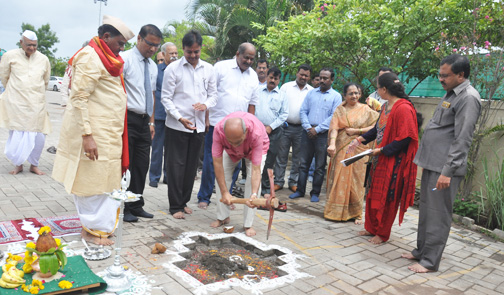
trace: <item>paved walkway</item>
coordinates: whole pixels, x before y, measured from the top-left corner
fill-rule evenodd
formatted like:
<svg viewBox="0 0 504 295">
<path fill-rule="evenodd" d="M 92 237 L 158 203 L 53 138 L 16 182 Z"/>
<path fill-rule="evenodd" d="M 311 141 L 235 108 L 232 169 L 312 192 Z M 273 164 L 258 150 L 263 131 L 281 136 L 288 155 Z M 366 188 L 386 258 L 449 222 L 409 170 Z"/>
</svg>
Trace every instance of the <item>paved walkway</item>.
<svg viewBox="0 0 504 295">
<path fill-rule="evenodd" d="M 331 222 L 324 219 L 322 213 L 326 198 L 323 193 L 320 203 L 311 203 L 308 198 L 288 202 L 288 213 L 276 212 L 270 239 L 266 242 L 267 218 L 267 211 L 257 211 L 254 227 L 258 230 L 255 240 L 270 245 L 278 245 L 306 258 L 297 260 L 300 266 L 298 271 L 312 275 L 278 287 L 262 290 L 263 294 L 430 294 L 504 294 L 504 245 L 476 232 L 453 225 L 439 272 L 427 274 L 414 274 L 406 268 L 412 262 L 400 258 L 401 254 L 410 250 L 415 246 L 418 211 L 412 208 L 408 211 L 402 226 L 394 225 L 390 241 L 376 247 L 357 235 L 357 231 L 363 228 L 350 222 Z M 194 190 L 194 198 L 189 205 L 195 212 L 184 220 L 175 220 L 168 213 L 167 187 L 162 184 L 157 188 L 145 187 L 146 210 L 155 214 L 154 220 L 142 219 L 139 223 L 125 224 L 124 239 L 124 264 L 148 277 L 152 294 L 194 294 L 196 289 L 162 265 L 170 261 L 170 255 L 151 255 L 150 249 L 156 241 L 162 243 L 173 251 L 174 240 L 184 232 L 193 231 L 220 234 L 222 229 L 211 229 L 208 224 L 216 217 L 215 196 L 208 210 L 198 210 L 195 197 L 200 184 L 197 180 Z M 26 171 L 16 176 L 7 173 L 13 168 L 2 152 L 0 156 L 0 221 L 24 218 L 75 214 L 75 206 L 61 185 L 47 176 L 37 176 Z M 49 174 L 52 169 L 54 156 L 45 151 L 51 145 L 57 145 L 63 109 L 59 105 L 59 93 L 47 92 L 53 131 L 47 138 L 40 165 L 41 169 Z M 217 291 L 210 294 L 251 294 L 239 286 Z M 112 259 L 88 263 L 94 272 L 99 272 L 112 263 Z M 241 210 L 240 206 L 232 213 L 231 224 L 236 226 L 236 231 L 241 231 Z M 8 134 L 3 128 L 0 132 L 0 149 L 3 150 Z M 284 189 L 278 192 L 279 199 L 288 200 L 289 190 Z M 74 242 L 69 245 L 75 250 L 84 248 L 80 242 Z M 79 241 L 79 236 L 65 237 L 66 242 Z M 7 245 L 0 245 L 1 250 L 7 250 Z"/>
</svg>

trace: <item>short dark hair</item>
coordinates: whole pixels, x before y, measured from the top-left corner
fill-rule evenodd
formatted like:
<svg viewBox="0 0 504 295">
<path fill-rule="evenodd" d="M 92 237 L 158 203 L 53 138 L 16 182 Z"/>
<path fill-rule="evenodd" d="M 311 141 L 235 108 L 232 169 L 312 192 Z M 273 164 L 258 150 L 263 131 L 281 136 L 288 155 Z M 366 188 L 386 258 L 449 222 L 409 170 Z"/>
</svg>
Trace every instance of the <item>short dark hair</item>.
<svg viewBox="0 0 504 295">
<path fill-rule="evenodd" d="M 464 78 L 468 78 L 470 74 L 470 63 L 467 57 L 459 54 L 452 54 L 442 59 L 440 66 L 447 64 L 451 66 L 451 69 L 454 74 L 459 74 L 460 72 L 464 72 Z"/>
<path fill-rule="evenodd" d="M 111 25 L 107 24 L 102 24 L 98 29 L 98 35 L 101 39 L 103 37 L 105 33 L 109 33 L 111 37 L 115 37 L 119 35 L 122 35 L 116 28 Z"/>
<path fill-rule="evenodd" d="M 314 79 L 320 76 L 318 72 L 316 74 L 315 72 L 312 79 Z"/>
<path fill-rule="evenodd" d="M 265 59 L 260 59 L 257 61 L 257 65 L 259 65 L 261 63 L 266 63 L 266 67 L 269 68 L 269 64 L 267 60 Z"/>
<path fill-rule="evenodd" d="M 158 27 L 152 24 L 149 24 L 142 26 L 140 31 L 139 34 L 141 38 L 144 38 L 148 36 L 149 35 L 153 35 L 161 39 L 163 39 L 162 33 Z"/>
<path fill-rule="evenodd" d="M 298 68 L 298 73 L 302 68 L 302 70 L 309 71 L 311 74 L 312 70 L 312 69 L 310 65 L 306 64 L 301 64 Z"/>
<path fill-rule="evenodd" d="M 378 75 L 380 71 L 381 72 L 392 72 L 393 74 L 393 70 L 391 68 L 387 67 L 380 67 L 378 71 Z"/>
<path fill-rule="evenodd" d="M 194 30 L 191 30 L 185 34 L 182 40 L 182 43 L 183 47 L 190 47 L 194 45 L 195 43 L 199 46 L 201 47 L 203 43 L 203 40 L 201 35 L 198 31 Z"/>
<path fill-rule="evenodd" d="M 330 72 L 331 76 L 331 79 L 334 79 L 335 75 L 335 73 L 333 69 L 328 67 L 325 67 L 321 69 L 319 73 L 323 71 L 327 71 Z"/>
<path fill-rule="evenodd" d="M 275 78 L 276 77 L 281 76 L 281 72 L 277 67 L 273 67 L 269 69 L 267 73 L 268 77 L 271 72 Z"/>
</svg>

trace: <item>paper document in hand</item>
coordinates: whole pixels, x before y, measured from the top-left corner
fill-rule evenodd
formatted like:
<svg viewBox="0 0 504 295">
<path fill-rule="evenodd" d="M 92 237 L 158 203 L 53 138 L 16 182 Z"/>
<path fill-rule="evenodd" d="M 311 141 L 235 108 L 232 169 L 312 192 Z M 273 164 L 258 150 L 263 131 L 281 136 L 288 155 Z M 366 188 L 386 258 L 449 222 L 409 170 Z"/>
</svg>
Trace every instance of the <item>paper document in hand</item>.
<svg viewBox="0 0 504 295">
<path fill-rule="evenodd" d="M 372 154 L 373 150 L 371 149 L 369 149 L 365 151 L 349 158 L 342 160 L 341 162 L 345 167 L 350 165 L 364 157 Z"/>
</svg>

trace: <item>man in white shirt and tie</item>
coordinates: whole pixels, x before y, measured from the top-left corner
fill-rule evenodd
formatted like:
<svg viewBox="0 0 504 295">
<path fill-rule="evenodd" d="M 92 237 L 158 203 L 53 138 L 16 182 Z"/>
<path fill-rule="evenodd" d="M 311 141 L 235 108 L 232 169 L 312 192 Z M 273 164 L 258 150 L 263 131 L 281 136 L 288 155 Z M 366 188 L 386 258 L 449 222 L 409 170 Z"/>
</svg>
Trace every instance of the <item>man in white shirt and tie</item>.
<svg viewBox="0 0 504 295">
<path fill-rule="evenodd" d="M 131 180 L 128 190 L 137 194 L 143 195 L 145 185 L 146 177 L 149 167 L 150 146 L 155 133 L 154 116 L 154 94 L 157 76 L 157 67 L 155 63 L 151 58 L 160 47 L 162 40 L 162 34 L 157 26 L 149 24 L 142 27 L 139 33 L 136 46 L 122 54 L 124 61 L 124 79 L 127 96 L 127 110 L 128 140 Z M 137 217 L 152 218 L 154 216 L 143 209 L 144 204 L 144 200 L 142 195 L 139 201 L 126 203 L 124 217 L 124 221 L 129 222 L 134 222 L 139 221 Z"/>
<path fill-rule="evenodd" d="M 227 115 L 237 111 L 248 112 L 255 115 L 255 105 L 257 105 L 257 97 L 258 79 L 257 74 L 251 67 L 254 61 L 256 53 L 255 47 L 250 43 L 242 43 L 239 47 L 237 52 L 235 58 L 216 63 L 214 67 L 216 78 L 218 100 L 216 105 L 209 110 L 209 128 L 205 138 L 203 168 L 200 189 L 198 193 L 198 207 L 202 209 L 206 209 L 210 201 L 215 182 L 215 175 L 213 167 L 212 154 L 212 147 L 214 126 Z"/>
<path fill-rule="evenodd" d="M 184 56 L 167 67 L 164 74 L 161 98 L 161 102 L 166 110 L 166 129 L 165 154 L 168 188 L 168 197 L 170 205 L 169 212 L 177 219 L 184 219 L 186 214 L 191 214 L 192 210 L 186 205 L 190 200 L 198 165 L 199 155 L 204 138 L 205 126 L 205 111 L 217 104 L 217 91 L 214 70 L 212 65 L 200 59 L 201 48 L 203 41 L 201 34 L 195 30 L 191 30 L 183 37 L 182 41 Z"/>
</svg>

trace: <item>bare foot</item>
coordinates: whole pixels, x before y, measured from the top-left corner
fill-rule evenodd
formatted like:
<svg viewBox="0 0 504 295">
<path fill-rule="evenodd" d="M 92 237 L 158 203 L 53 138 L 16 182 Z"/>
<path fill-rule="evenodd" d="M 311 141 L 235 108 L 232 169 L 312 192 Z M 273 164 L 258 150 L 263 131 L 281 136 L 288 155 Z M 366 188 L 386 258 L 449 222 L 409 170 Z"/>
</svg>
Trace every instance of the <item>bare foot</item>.
<svg viewBox="0 0 504 295">
<path fill-rule="evenodd" d="M 184 212 L 180 211 L 175 213 L 172 215 L 175 219 L 185 219 L 185 217 Z"/>
<path fill-rule="evenodd" d="M 208 208 L 208 203 L 204 202 L 199 202 L 198 204 L 198 208 L 205 210 Z"/>
<path fill-rule="evenodd" d="M 359 231 L 358 234 L 360 236 L 370 236 L 374 235 L 372 234 L 366 230 L 361 230 L 363 231 Z"/>
<path fill-rule="evenodd" d="M 423 273 L 434 272 L 434 270 L 432 270 L 428 269 L 417 263 L 418 264 L 413 264 L 415 265 L 408 266 L 408 269 L 416 273 Z"/>
<path fill-rule="evenodd" d="M 411 260 L 418 260 L 417 258 L 410 253 L 403 253 L 401 256 L 401 258 L 405 258 Z"/>
<path fill-rule="evenodd" d="M 184 210 L 185 213 L 188 214 L 192 214 L 193 212 L 193 210 L 191 208 L 187 207 L 185 207 Z"/>
<path fill-rule="evenodd" d="M 83 229 L 81 233 L 82 238 L 84 239 L 88 242 L 98 245 L 102 245 L 106 246 L 113 245 L 114 243 L 114 241 L 107 238 L 102 238 L 94 236 L 87 232 Z"/>
<path fill-rule="evenodd" d="M 361 225 L 365 222 L 361 219 L 355 219 L 355 221 L 354 221 L 356 225 Z"/>
<path fill-rule="evenodd" d="M 45 175 L 45 173 L 43 172 L 36 166 L 31 165 L 30 168 L 30 170 L 29 171 L 35 174 L 40 175 Z"/>
<path fill-rule="evenodd" d="M 216 228 L 222 226 L 226 224 L 229 224 L 230 220 L 230 219 L 228 216 L 226 219 L 222 220 L 217 220 L 211 223 L 210 225 L 212 228 Z"/>
<path fill-rule="evenodd" d="M 375 237 L 369 239 L 368 241 L 372 243 L 373 244 L 377 245 L 383 243 L 383 241 L 380 237 L 376 235 L 377 236 L 373 236 Z"/>
<path fill-rule="evenodd" d="M 236 208 L 234 204 L 230 204 L 232 205 L 229 205 L 229 209 L 231 210 L 235 210 Z"/>
<path fill-rule="evenodd" d="M 249 237 L 251 237 L 256 235 L 256 231 L 251 227 L 249 228 L 244 228 L 245 230 L 245 234 Z"/>
<path fill-rule="evenodd" d="M 23 171 L 23 165 L 19 165 L 21 166 L 15 166 L 14 170 L 10 171 L 9 174 L 14 175 L 15 175 Z"/>
</svg>

